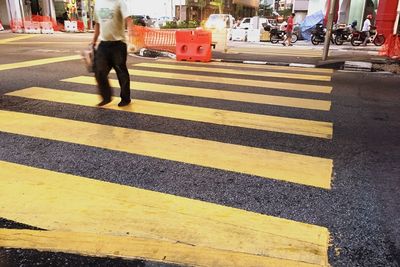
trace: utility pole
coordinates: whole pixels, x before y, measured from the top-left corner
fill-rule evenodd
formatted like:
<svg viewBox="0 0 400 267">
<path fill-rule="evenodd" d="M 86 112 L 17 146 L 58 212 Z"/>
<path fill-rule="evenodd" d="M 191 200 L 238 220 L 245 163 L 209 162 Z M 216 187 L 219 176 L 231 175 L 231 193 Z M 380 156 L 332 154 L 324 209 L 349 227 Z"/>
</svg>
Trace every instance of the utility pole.
<svg viewBox="0 0 400 267">
<path fill-rule="evenodd" d="M 332 33 L 333 21 L 336 4 L 336 1 L 338 0 L 330 0 L 329 12 L 328 19 L 326 27 L 327 31 L 325 37 L 324 47 L 323 51 L 322 60 L 327 60 L 329 51 L 330 42 Z"/>
</svg>

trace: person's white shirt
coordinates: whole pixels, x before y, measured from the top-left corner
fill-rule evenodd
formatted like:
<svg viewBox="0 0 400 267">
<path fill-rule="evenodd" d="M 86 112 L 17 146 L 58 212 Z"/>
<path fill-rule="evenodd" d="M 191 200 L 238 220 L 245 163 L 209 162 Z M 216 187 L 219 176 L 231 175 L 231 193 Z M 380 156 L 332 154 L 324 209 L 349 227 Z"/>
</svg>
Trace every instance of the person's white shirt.
<svg viewBox="0 0 400 267">
<path fill-rule="evenodd" d="M 364 21 L 362 31 L 365 32 L 369 31 L 370 30 L 371 22 L 368 18 Z"/>
</svg>

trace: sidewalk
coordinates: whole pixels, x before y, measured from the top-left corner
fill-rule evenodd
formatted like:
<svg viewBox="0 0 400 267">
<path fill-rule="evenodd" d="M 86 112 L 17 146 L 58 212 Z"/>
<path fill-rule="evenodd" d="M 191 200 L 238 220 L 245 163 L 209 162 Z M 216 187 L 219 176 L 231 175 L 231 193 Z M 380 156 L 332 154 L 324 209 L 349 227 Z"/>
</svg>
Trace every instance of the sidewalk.
<svg viewBox="0 0 400 267">
<path fill-rule="evenodd" d="M 328 60 L 322 62 L 323 44 L 315 46 L 306 41 L 298 41 L 291 47 L 286 47 L 281 44 L 272 44 L 268 42 L 244 42 L 230 41 L 227 45 L 227 53 L 215 50 L 213 52 L 213 59 L 218 61 L 276 65 L 284 65 L 288 66 L 300 64 L 304 64 L 309 67 L 316 67 L 342 69 L 346 61 L 357 61 L 368 62 L 372 64 L 385 64 L 392 61 L 384 57 L 378 55 L 381 48 L 373 45 L 354 47 L 349 43 L 340 46 L 333 44 L 330 45 Z"/>
</svg>

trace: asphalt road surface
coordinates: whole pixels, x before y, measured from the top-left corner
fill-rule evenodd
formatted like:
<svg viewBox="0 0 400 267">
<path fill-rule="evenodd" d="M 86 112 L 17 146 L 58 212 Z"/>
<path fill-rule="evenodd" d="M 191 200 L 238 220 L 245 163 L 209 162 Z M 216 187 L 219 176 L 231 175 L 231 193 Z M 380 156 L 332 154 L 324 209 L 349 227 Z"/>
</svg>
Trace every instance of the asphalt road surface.
<svg viewBox="0 0 400 267">
<path fill-rule="evenodd" d="M 327 69 L 295 68 L 222 63 L 205 64 L 129 57 L 133 104 L 124 108 L 117 108 L 119 91 L 116 74 L 110 73 L 116 101 L 102 108 L 95 107 L 99 100 L 93 75 L 87 72 L 78 55 L 88 42 L 90 35 L 59 34 L 43 36 L 0 34 L 0 266 L 326 266 L 400 266 L 400 180 L 400 105 L 399 76 L 382 74 L 341 72 Z"/>
</svg>

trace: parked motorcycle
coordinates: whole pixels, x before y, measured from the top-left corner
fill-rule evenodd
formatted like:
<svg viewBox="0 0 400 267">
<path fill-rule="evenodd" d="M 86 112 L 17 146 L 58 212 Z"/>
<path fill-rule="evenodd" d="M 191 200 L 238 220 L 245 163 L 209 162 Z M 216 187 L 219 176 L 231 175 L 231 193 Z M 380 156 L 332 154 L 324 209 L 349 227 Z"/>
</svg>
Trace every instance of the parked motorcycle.
<svg viewBox="0 0 400 267">
<path fill-rule="evenodd" d="M 325 39 L 326 32 L 326 28 L 321 24 L 316 24 L 315 28 L 312 30 L 311 35 L 311 41 L 313 45 L 317 45 L 321 43 L 324 43 Z M 333 38 L 332 36 L 331 38 L 331 42 L 334 43 Z"/>
<path fill-rule="evenodd" d="M 279 42 L 279 41 L 283 41 L 285 39 L 286 33 L 287 32 L 279 30 L 276 28 L 269 28 L 270 34 L 270 39 L 271 43 L 275 44 Z M 297 42 L 298 38 L 297 34 L 296 33 L 292 33 L 291 43 L 293 43 Z"/>
<path fill-rule="evenodd" d="M 385 42 L 385 36 L 382 34 L 378 34 L 377 30 L 376 32 L 376 27 L 372 27 L 371 25 L 370 36 L 368 41 L 367 39 L 367 43 L 372 43 L 376 46 L 382 46 Z M 359 31 L 355 31 L 351 39 L 351 44 L 354 46 L 359 46 L 364 43 L 364 42 L 367 37 L 366 33 L 364 32 Z"/>
<path fill-rule="evenodd" d="M 354 21 L 346 27 L 344 28 L 338 28 L 335 30 L 334 37 L 334 41 L 336 45 L 341 45 L 345 42 L 350 42 L 352 37 L 353 32 L 355 32 L 356 31 L 357 21 Z"/>
</svg>

